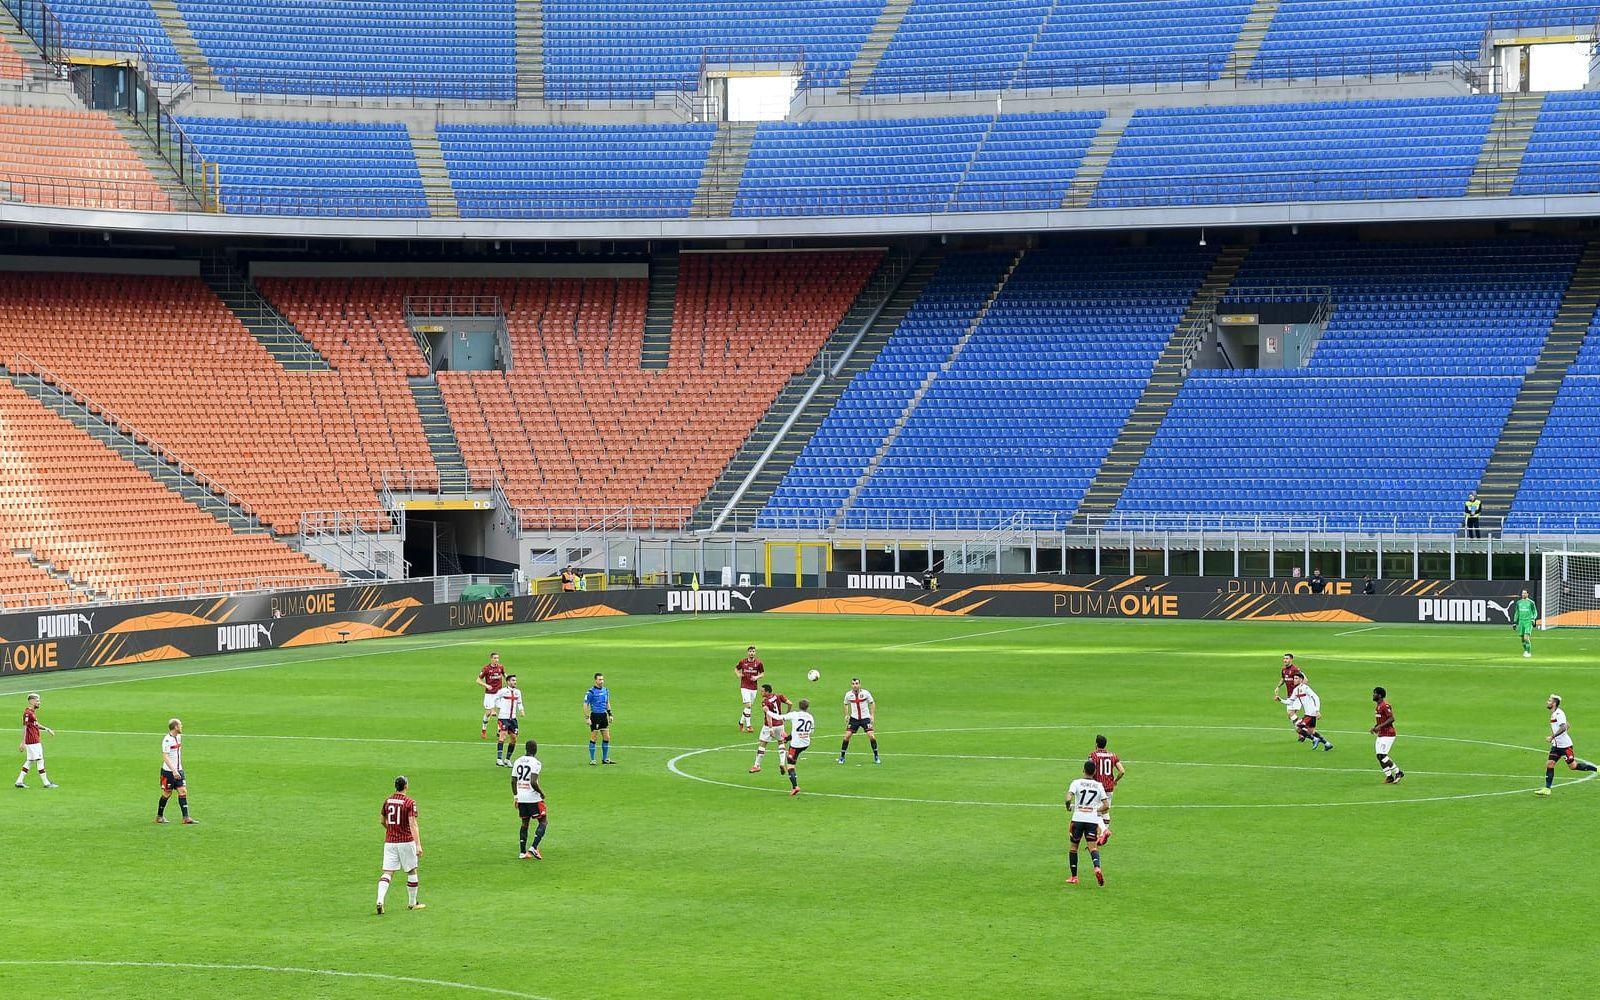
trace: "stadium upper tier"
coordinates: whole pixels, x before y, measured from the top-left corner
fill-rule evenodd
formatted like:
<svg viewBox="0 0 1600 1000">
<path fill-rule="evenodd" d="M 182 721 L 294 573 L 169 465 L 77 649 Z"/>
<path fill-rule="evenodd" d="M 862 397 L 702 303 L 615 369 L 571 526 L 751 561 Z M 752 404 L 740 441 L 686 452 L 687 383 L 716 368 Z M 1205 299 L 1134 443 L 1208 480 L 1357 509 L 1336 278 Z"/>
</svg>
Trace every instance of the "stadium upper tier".
<svg viewBox="0 0 1600 1000">
<path fill-rule="evenodd" d="M 1568 371 L 1542 431 L 1511 510 L 1507 529 L 1527 529 L 1542 519 L 1575 519 L 1585 530 L 1600 530 L 1600 477 L 1600 314 L 1593 320 L 1578 357 Z"/>
<path fill-rule="evenodd" d="M 226 89 L 244 93 L 509 101 L 520 96 L 519 75 L 537 75 L 546 100 L 650 102 L 662 94 L 695 92 L 709 68 L 785 67 L 799 71 L 801 88 L 845 87 L 869 95 L 1211 82 L 1239 70 L 1240 45 L 1251 38 L 1248 79 L 1416 73 L 1479 60 L 1490 28 L 1593 28 L 1599 6 L 1543 0 L 1281 0 L 1262 34 L 1251 34 L 1252 0 L 911 0 L 903 7 L 880 0 L 608 0 L 551 0 L 524 6 L 509 0 L 426 2 L 420 0 L 176 0 L 176 8 L 215 79 Z M 145 53 L 160 79 L 186 82 L 190 75 L 162 20 L 145 0 L 49 0 L 72 49 Z"/>
<path fill-rule="evenodd" d="M 767 123 L 755 128 L 747 154 L 731 172 L 715 126 L 704 124 L 580 125 L 439 125 L 436 133 L 444 170 L 430 191 L 419 165 L 417 140 L 403 124 L 189 117 L 178 120 L 202 157 L 213 163 L 221 211 L 238 214 L 412 219 L 458 215 L 470 219 L 680 219 L 725 214 L 738 218 L 805 217 L 1148 207 L 1600 193 L 1600 99 L 1589 93 L 1549 95 L 1521 163 L 1500 164 L 1496 96 L 1139 109 L 1114 144 L 1103 144 L 1106 115 L 1101 111 Z M 11 198 L 39 204 L 166 211 L 173 205 L 141 158 L 103 114 L 36 109 L 0 110 L 0 160 L 11 174 Z M 36 139 L 41 132 L 55 140 L 54 156 L 40 157 Z M 1080 171 L 1092 147 L 1104 171 Z"/>
</svg>

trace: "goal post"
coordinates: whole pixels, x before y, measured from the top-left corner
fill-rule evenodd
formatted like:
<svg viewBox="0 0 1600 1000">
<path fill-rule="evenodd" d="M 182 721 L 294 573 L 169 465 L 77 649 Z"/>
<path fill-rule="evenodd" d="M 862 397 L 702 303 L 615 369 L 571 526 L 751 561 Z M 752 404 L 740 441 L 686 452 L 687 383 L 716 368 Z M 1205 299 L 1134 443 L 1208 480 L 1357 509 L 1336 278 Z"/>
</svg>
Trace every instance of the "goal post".
<svg viewBox="0 0 1600 1000">
<path fill-rule="evenodd" d="M 1544 629 L 1556 627 L 1600 627 L 1600 552 L 1549 551 L 1543 553 L 1539 607 L 1540 613 L 1539 628 Z"/>
</svg>

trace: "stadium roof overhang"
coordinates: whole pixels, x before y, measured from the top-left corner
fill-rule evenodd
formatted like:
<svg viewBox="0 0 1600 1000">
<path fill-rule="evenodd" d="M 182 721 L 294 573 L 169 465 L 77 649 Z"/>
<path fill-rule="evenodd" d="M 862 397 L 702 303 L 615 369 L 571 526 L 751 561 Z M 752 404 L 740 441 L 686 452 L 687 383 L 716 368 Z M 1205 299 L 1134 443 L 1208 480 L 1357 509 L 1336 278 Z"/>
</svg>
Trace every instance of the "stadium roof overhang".
<svg viewBox="0 0 1600 1000">
<path fill-rule="evenodd" d="M 0 224 L 24 227 L 89 230 L 177 237 L 240 237 L 309 239 L 496 240 L 701 240 L 918 236 L 1022 232 L 1152 230 L 1209 227 L 1568 219 L 1600 216 L 1600 194 L 1423 200 L 1411 199 L 1334 202 L 1295 202 L 1251 205 L 1073 209 L 1054 211 L 790 218 L 619 220 L 558 220 L 376 219 L 147 212 L 67 208 L 14 203 L 0 204 Z"/>
</svg>

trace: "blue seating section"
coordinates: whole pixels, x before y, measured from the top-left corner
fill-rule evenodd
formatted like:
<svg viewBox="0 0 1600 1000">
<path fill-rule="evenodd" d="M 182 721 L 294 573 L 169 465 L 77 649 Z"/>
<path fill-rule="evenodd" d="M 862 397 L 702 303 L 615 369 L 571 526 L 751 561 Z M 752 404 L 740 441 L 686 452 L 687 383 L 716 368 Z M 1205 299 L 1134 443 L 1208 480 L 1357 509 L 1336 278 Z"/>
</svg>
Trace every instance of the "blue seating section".
<svg viewBox="0 0 1600 1000">
<path fill-rule="evenodd" d="M 1099 113 L 1033 115 L 764 124 L 758 129 L 734 207 L 735 216 L 841 215 L 871 213 L 903 214 L 960 210 L 1041 209 L 1059 207 L 1102 119 Z"/>
<path fill-rule="evenodd" d="M 835 86 L 841 81 L 883 8 L 883 0 L 698 0 L 605 0 L 599 4 L 582 0 L 544 0 L 545 93 L 549 100 L 642 100 L 664 91 L 696 89 L 703 61 L 802 63 L 802 86 Z"/>
<path fill-rule="evenodd" d="M 1592 322 L 1583 346 L 1562 384 L 1540 436 L 1505 525 L 1508 532 L 1556 529 L 1600 533 L 1600 315 Z"/>
<path fill-rule="evenodd" d="M 1600 7 L 1594 4 L 1569 4 L 1553 0 L 1283 0 L 1248 74 L 1255 79 L 1422 72 L 1454 61 L 1478 62 L 1482 40 L 1492 21 L 1496 26 L 1592 28 Z"/>
<path fill-rule="evenodd" d="M 1069 519 L 1131 410 L 1211 260 L 1211 251 L 1196 247 L 1158 249 L 1100 246 L 1028 253 L 960 352 L 944 367 L 997 277 L 993 256 L 953 257 L 938 283 L 901 325 L 873 366 L 854 381 L 765 508 L 761 522 L 773 527 L 834 514 L 924 380 L 932 376 L 926 392 L 843 518 L 845 528 L 916 525 L 977 527 L 997 523 L 1018 510 L 1054 512 Z M 965 303 L 948 301 L 952 291 L 969 296 Z"/>
<path fill-rule="evenodd" d="M 867 85 L 866 93 L 908 93 L 1161 83 L 1215 79 L 1221 72 L 1252 4 L 1247 0 L 1014 0 L 1000 5 L 989 0 L 914 0 Z"/>
<path fill-rule="evenodd" d="M 1098 186 L 1092 205 L 1102 207 L 1344 200 L 1464 196 L 1497 106 L 1495 95 L 1469 97 L 1333 103 L 1142 109 L 1134 114 Z"/>
<path fill-rule="evenodd" d="M 410 138 L 404 125 L 236 119 L 184 118 L 179 121 L 205 158 L 218 164 L 223 208 L 229 213 L 302 216 L 426 217 L 429 213 Z"/>
<path fill-rule="evenodd" d="M 49 0 L 49 8 L 61 22 L 65 48 L 129 53 L 138 51 L 127 42 L 130 37 L 140 41 L 152 62 L 151 72 L 159 80 L 165 82 L 188 82 L 189 76 L 172 42 L 147 0 Z"/>
<path fill-rule="evenodd" d="M 515 0 L 468 0 L 456 3 L 433 0 L 232 0 L 179 0 L 179 7 L 218 79 L 229 90 L 248 93 L 310 94 L 355 97 L 405 95 L 435 98 L 512 100 L 515 96 Z"/>
<path fill-rule="evenodd" d="M 668 218 L 687 217 L 716 132 L 715 125 L 556 126 L 438 126 L 438 134 L 462 218 Z"/>
<path fill-rule="evenodd" d="M 1600 192 L 1600 94 L 1592 91 L 1547 94 L 1519 168 L 1512 193 L 1518 195 L 1577 194 Z"/>
<path fill-rule="evenodd" d="M 1236 526 L 1247 527 L 1256 514 L 1322 515 L 1334 530 L 1380 526 L 1448 531 L 1456 525 L 1464 498 L 1480 481 L 1526 369 L 1536 358 L 1580 252 L 1577 244 L 1531 240 L 1453 245 L 1342 245 L 1315 241 L 1259 247 L 1251 252 L 1234 288 L 1329 285 L 1334 299 L 1333 315 L 1306 369 L 1284 371 L 1203 371 L 1189 377 L 1117 505 L 1117 512 L 1237 515 Z"/>
</svg>

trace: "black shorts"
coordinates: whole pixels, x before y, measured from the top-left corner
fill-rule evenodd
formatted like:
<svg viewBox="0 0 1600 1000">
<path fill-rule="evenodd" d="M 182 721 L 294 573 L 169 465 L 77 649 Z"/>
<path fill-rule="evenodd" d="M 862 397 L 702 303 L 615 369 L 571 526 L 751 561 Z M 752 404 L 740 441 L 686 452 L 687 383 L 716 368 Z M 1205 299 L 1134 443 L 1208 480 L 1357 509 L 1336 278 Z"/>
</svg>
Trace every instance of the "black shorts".
<svg viewBox="0 0 1600 1000">
<path fill-rule="evenodd" d="M 873 728 L 872 719 L 869 717 L 864 719 L 851 718 L 847 720 L 848 728 L 849 733 L 854 734 L 859 731 L 864 729 L 871 732 Z"/>
<path fill-rule="evenodd" d="M 547 815 L 546 803 L 542 800 L 534 803 L 517 802 L 519 817 L 526 819 L 544 819 Z"/>
<path fill-rule="evenodd" d="M 1557 748 L 1552 746 L 1549 751 L 1548 760 L 1553 762 L 1565 759 L 1570 762 L 1575 758 L 1575 747 Z"/>
<path fill-rule="evenodd" d="M 498 727 L 500 732 L 512 735 L 516 734 L 518 730 L 518 721 L 515 717 L 507 719 L 502 718 L 498 720 Z"/>
<path fill-rule="evenodd" d="M 185 786 L 185 777 L 182 771 L 175 773 L 165 769 L 160 769 L 160 785 L 163 791 L 167 792 L 174 791 Z"/>
<path fill-rule="evenodd" d="M 590 728 L 592 732 L 609 728 L 610 715 L 609 712 L 590 712 Z"/>
<path fill-rule="evenodd" d="M 796 763 L 800 755 L 804 753 L 810 747 L 796 747 L 790 744 L 786 749 L 786 761 L 791 767 Z"/>
<path fill-rule="evenodd" d="M 1079 821 L 1072 821 L 1070 830 L 1071 838 L 1074 843 L 1086 838 L 1092 842 L 1097 841 L 1101 831 L 1100 823 L 1087 823 Z"/>
</svg>

